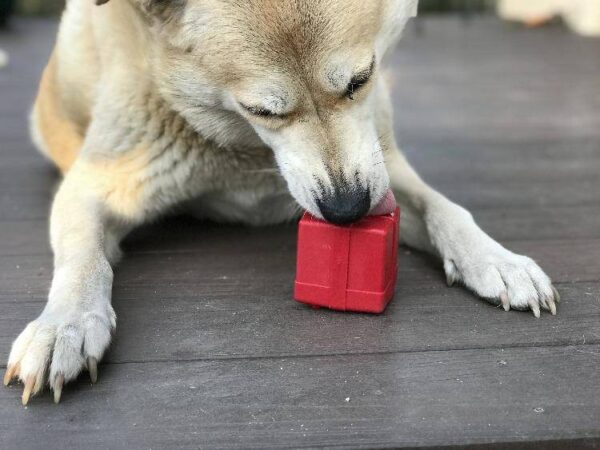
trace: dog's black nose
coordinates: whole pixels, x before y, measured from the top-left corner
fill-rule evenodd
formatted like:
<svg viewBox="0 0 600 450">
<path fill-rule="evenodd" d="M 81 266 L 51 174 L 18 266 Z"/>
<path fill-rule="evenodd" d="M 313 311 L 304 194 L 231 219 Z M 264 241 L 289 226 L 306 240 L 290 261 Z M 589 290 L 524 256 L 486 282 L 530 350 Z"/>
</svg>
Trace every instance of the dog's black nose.
<svg viewBox="0 0 600 450">
<path fill-rule="evenodd" d="M 324 194 L 317 201 L 317 205 L 326 221 L 339 225 L 349 224 L 355 222 L 367 214 L 370 208 L 371 199 L 369 190 L 359 185 L 335 187 L 333 192 Z"/>
</svg>

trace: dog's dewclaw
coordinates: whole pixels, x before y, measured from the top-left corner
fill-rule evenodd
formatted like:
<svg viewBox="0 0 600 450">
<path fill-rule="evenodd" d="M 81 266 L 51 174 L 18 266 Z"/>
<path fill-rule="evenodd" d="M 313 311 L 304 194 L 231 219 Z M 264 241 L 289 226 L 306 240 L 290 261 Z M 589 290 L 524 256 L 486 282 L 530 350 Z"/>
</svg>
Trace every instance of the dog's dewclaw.
<svg viewBox="0 0 600 450">
<path fill-rule="evenodd" d="M 88 357 L 87 364 L 90 377 L 92 383 L 96 383 L 97 381 L 98 376 L 97 369 L 97 359 L 93 357 Z"/>
<path fill-rule="evenodd" d="M 54 403 L 57 404 L 59 403 L 61 398 L 63 386 L 64 384 L 64 377 L 61 373 L 57 378 L 55 383 L 53 387 L 54 393 Z"/>
<path fill-rule="evenodd" d="M 25 382 L 24 390 L 22 396 L 22 403 L 25 407 L 28 403 L 33 389 L 35 384 L 35 376 L 29 376 Z"/>
</svg>

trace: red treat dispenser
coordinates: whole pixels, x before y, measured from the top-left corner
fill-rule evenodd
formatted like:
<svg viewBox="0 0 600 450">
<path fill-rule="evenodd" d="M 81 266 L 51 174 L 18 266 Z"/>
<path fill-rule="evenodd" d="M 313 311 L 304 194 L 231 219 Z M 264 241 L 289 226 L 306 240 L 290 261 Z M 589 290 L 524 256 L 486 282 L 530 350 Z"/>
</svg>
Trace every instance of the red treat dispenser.
<svg viewBox="0 0 600 450">
<path fill-rule="evenodd" d="M 337 226 L 318 219 L 306 212 L 299 225 L 297 267 L 294 298 L 301 303 L 343 311 L 382 313 L 394 294 L 397 275 L 397 259 L 400 212 L 398 207 L 394 213 L 382 216 L 368 216 L 349 226 Z"/>
</svg>

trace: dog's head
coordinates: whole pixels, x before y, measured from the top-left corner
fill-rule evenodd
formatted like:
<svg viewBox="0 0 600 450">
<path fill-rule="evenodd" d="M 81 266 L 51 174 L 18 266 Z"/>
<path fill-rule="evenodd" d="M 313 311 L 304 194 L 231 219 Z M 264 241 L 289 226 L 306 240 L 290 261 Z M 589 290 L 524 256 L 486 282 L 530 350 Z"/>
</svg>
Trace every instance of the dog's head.
<svg viewBox="0 0 600 450">
<path fill-rule="evenodd" d="M 336 223 L 352 222 L 369 212 L 387 192 L 389 183 L 377 126 L 377 90 L 381 89 L 380 64 L 385 53 L 400 34 L 407 20 L 416 13 L 416 0 L 132 0 L 143 11 L 153 32 L 155 67 L 162 90 L 179 110 L 205 135 L 226 143 L 247 143 L 257 136 L 273 150 L 280 170 L 297 202 L 312 213 Z"/>
</svg>

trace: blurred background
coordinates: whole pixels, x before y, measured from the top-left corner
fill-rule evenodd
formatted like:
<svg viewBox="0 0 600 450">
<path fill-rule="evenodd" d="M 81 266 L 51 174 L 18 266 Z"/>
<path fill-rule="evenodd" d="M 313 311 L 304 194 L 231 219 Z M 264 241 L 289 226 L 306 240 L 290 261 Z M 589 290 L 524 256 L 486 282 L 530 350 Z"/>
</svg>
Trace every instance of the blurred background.
<svg viewBox="0 0 600 450">
<path fill-rule="evenodd" d="M 454 12 L 462 13 L 467 17 L 472 14 L 486 12 L 497 12 L 502 18 L 523 23 L 531 27 L 541 26 L 549 22 L 560 20 L 574 32 L 585 35 L 600 36 L 600 0 L 420 0 L 420 7 L 421 13 L 430 13 L 434 14 Z M 58 15 L 64 6 L 65 0 L 0 0 L 0 25 L 7 24 L 10 14 L 39 15 Z"/>
</svg>

